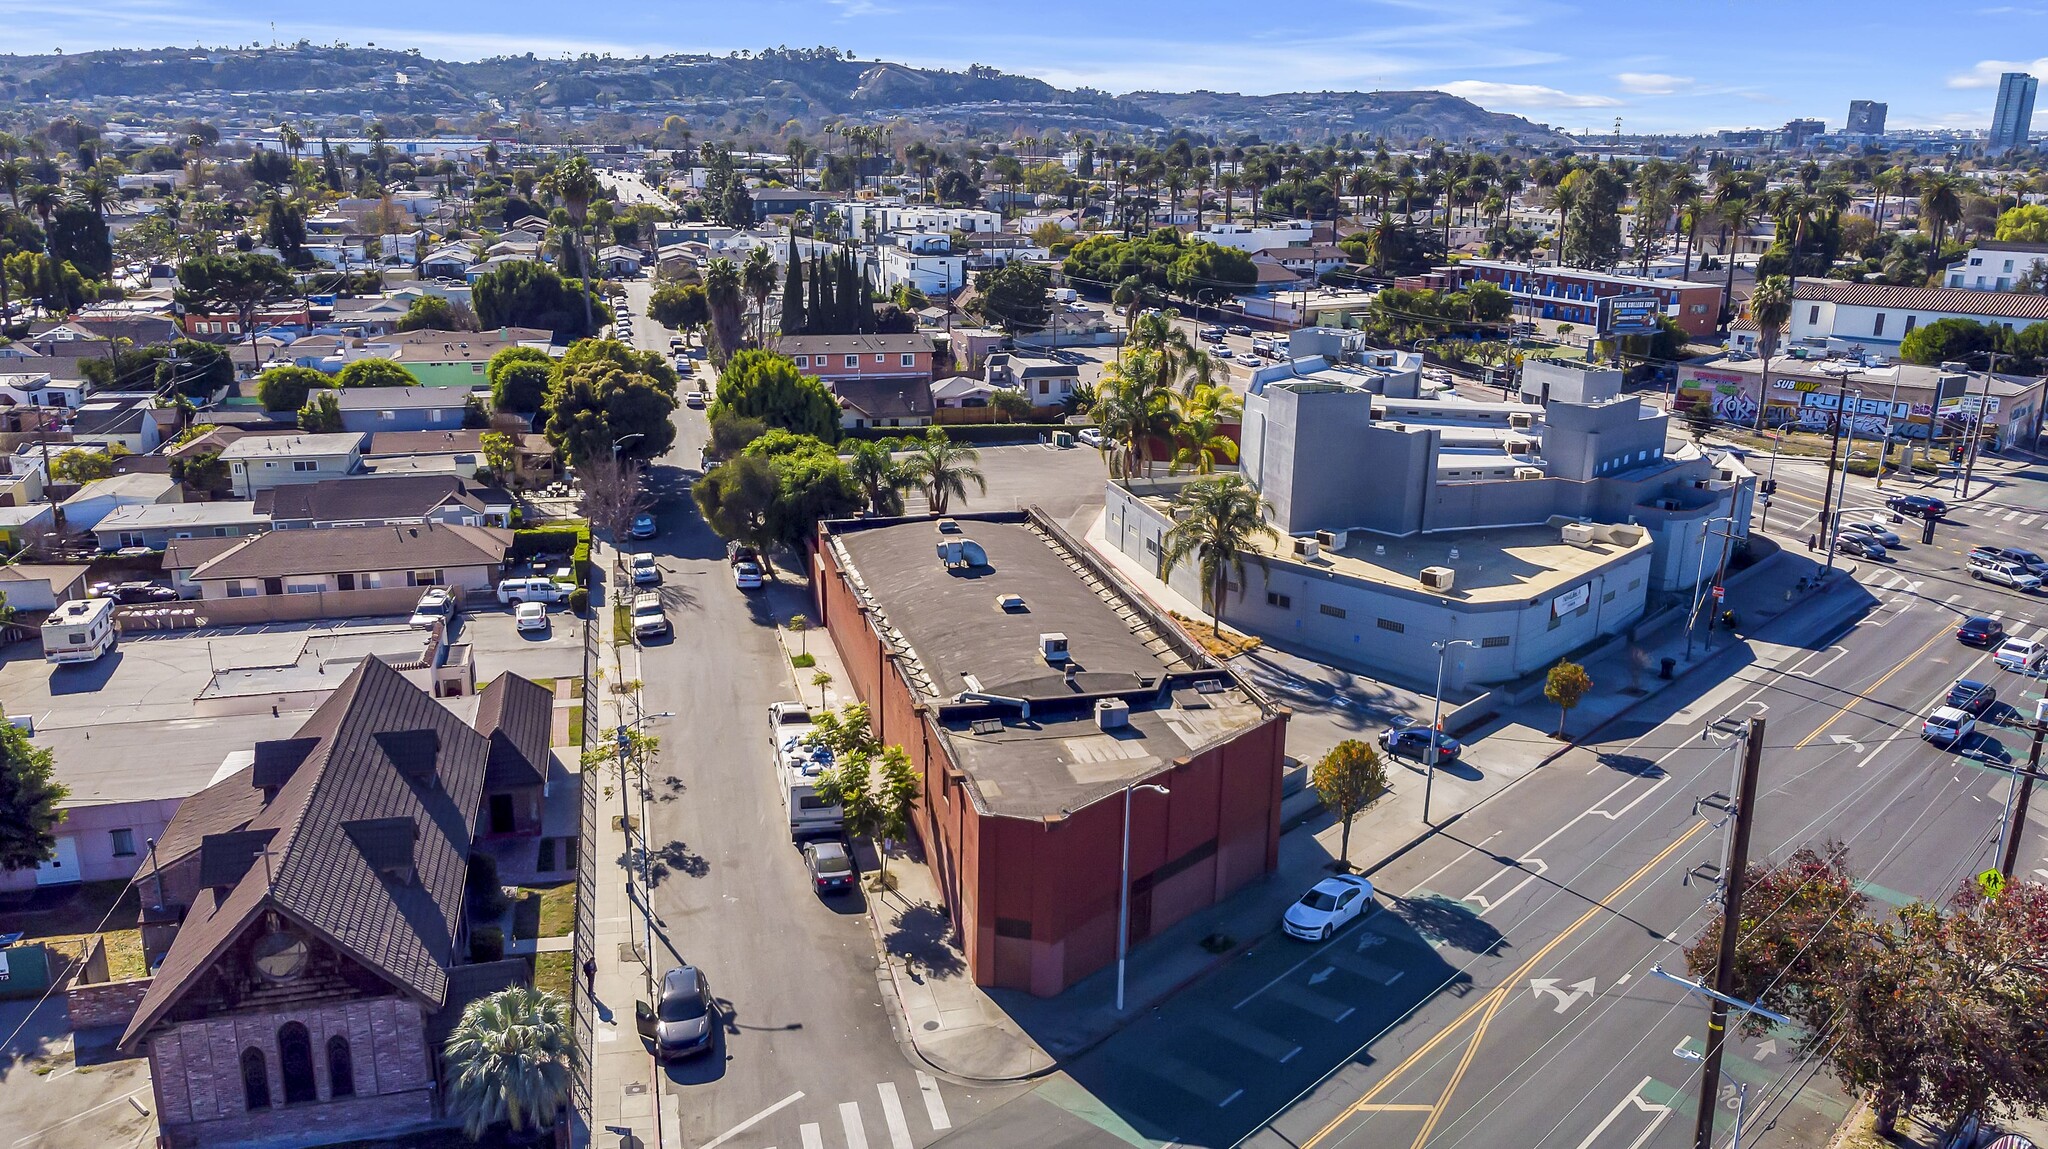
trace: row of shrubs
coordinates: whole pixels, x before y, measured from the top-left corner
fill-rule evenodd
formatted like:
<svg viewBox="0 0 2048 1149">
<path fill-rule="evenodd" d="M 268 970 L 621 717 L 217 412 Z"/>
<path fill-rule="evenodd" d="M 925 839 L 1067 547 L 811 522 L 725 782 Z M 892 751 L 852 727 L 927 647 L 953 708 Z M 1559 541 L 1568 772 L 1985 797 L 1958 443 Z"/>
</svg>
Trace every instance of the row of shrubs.
<svg viewBox="0 0 2048 1149">
<path fill-rule="evenodd" d="M 1057 431 L 1076 433 L 1085 425 L 1058 423 L 1046 424 L 1010 423 L 1006 424 L 950 424 L 940 427 L 952 441 L 983 445 L 1035 443 Z M 926 433 L 923 428 L 863 428 L 843 431 L 840 440 L 842 444 L 854 440 L 909 439 L 920 438 Z"/>
</svg>

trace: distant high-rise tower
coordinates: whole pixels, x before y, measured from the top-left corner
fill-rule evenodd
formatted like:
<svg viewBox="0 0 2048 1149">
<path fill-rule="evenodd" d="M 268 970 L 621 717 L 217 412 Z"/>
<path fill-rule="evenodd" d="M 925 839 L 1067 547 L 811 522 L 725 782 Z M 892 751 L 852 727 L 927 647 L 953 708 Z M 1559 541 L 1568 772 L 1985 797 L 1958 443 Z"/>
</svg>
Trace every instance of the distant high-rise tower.
<svg viewBox="0 0 2048 1149">
<path fill-rule="evenodd" d="M 1989 149 L 1996 151 L 2025 146 L 2028 141 L 2039 80 L 2026 73 L 2006 73 L 2001 76 L 1989 139 Z"/>
<path fill-rule="evenodd" d="M 1880 135 L 1884 134 L 1888 108 L 1887 103 L 1868 100 L 1851 100 L 1845 128 L 1846 135 Z"/>
</svg>

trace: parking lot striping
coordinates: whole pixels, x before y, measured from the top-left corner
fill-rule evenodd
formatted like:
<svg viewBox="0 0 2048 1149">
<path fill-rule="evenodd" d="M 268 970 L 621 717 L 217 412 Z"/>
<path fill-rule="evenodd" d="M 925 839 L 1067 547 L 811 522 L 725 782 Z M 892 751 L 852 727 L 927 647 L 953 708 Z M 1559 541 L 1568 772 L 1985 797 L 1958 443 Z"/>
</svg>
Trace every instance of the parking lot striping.
<svg viewBox="0 0 2048 1149">
<path fill-rule="evenodd" d="M 701 1149 L 716 1149 L 763 1120 L 802 1099 L 806 1095 L 799 1090 L 760 1111 L 736 1125 L 720 1136 L 702 1146 Z M 808 1129 L 816 1129 L 809 1125 Z"/>
<path fill-rule="evenodd" d="M 1314 1135 L 1301 1143 L 1299 1149 L 1314 1149 L 1363 1106 L 1373 1101 L 1473 1018 L 1497 1008 L 1510 992 L 1523 984 L 1523 979 L 1580 929 L 1607 910 L 1608 904 L 1616 901 L 1712 825 L 1704 820 L 1696 822 L 1667 846 L 1501 980 L 1495 988 L 1470 1006 L 1380 1079 L 1372 1088 Z M 1439 1109 L 1450 1099 L 1448 1093 L 1432 1108 Z"/>
<path fill-rule="evenodd" d="M 916 1076 L 926 1108 L 929 1121 L 935 1131 L 943 1131 L 951 1128 L 951 1123 L 936 1081 L 929 1073 L 917 1071 Z"/>
<path fill-rule="evenodd" d="M 913 1144 L 895 1083 L 891 1082 L 882 1082 L 877 1085 L 880 1104 L 892 1149 L 913 1149 Z"/>
<path fill-rule="evenodd" d="M 1232 1007 L 1233 1011 L 1240 1009 L 1291 975 L 1310 962 L 1318 959 L 1319 954 L 1312 953 L 1298 961 L 1292 966 L 1254 991 Z"/>
<path fill-rule="evenodd" d="M 18 1146 L 38 1139 L 55 1130 L 84 1118 L 102 1109 L 126 1103 L 133 1097 L 150 1089 L 147 1084 L 120 1096 L 94 1106 L 15 1140 L 12 1144 Z"/>
<path fill-rule="evenodd" d="M 808 1123 L 801 1126 L 800 1133 L 803 1149 L 824 1149 L 824 1144 L 819 1124 L 813 1123 Z"/>
</svg>

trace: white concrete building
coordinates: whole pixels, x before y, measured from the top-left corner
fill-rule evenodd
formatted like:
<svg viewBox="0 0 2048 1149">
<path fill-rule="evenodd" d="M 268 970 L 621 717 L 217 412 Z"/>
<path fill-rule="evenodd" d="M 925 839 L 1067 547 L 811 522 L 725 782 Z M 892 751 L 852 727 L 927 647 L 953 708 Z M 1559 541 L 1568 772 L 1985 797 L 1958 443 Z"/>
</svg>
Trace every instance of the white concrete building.
<svg viewBox="0 0 2048 1149">
<path fill-rule="evenodd" d="M 1002 215 L 992 210 L 881 202 L 855 202 L 836 206 L 847 234 L 856 238 L 868 238 L 895 231 L 926 230 L 946 233 L 958 231 L 970 234 L 996 234 L 1002 230 Z"/>
<path fill-rule="evenodd" d="M 1951 288 L 1929 289 L 1842 281 L 1801 279 L 1796 285 L 1790 327 L 1793 345 L 1854 354 L 1859 351 L 1894 357 L 1905 336 L 1915 328 L 1944 318 L 1957 318 L 2019 330 L 2048 319 L 2048 296 Z"/>
<path fill-rule="evenodd" d="M 1193 233 L 1190 238 L 1251 252 L 1280 247 L 1304 245 L 1313 242 L 1314 230 L 1310 221 L 1288 221 L 1264 226 L 1256 226 L 1239 223 L 1212 223 L 1201 230 Z"/>
<path fill-rule="evenodd" d="M 1945 287 L 1965 290 L 2005 292 L 2011 290 L 2021 278 L 2041 264 L 2048 263 L 2048 243 L 1987 241 L 1969 250 L 1963 258 L 1945 269 Z"/>
</svg>

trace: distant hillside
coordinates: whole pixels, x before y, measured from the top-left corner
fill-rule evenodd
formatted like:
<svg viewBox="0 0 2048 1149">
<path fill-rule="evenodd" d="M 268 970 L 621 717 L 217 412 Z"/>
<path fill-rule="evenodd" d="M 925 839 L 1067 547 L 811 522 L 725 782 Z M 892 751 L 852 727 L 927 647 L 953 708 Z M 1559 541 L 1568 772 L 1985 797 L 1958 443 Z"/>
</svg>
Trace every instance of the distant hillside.
<svg viewBox="0 0 2048 1149">
<path fill-rule="evenodd" d="M 1463 98 L 1436 91 L 1306 92 L 1253 96 L 1205 91 L 1178 93 L 1140 91 L 1125 95 L 1124 100 L 1188 130 L 1218 134 L 1255 133 L 1265 140 L 1319 140 L 1333 134 L 1355 133 L 1409 142 L 1426 137 L 1452 143 L 1466 140 L 1499 141 L 1511 136 L 1528 145 L 1567 142 L 1564 134 L 1519 116 L 1491 112 Z"/>
<path fill-rule="evenodd" d="M 1464 100 L 1436 92 L 1306 93 L 1270 96 L 1142 92 L 1123 97 L 1088 89 L 1068 89 L 979 65 L 956 71 L 853 58 L 835 49 L 773 50 L 740 55 L 549 59 L 527 55 L 458 63 L 390 49 L 302 44 L 287 47 L 226 49 L 182 48 L 108 50 L 72 55 L 0 56 L 0 103 L 69 104 L 123 117 L 192 115 L 196 104 L 239 117 L 425 114 L 457 120 L 592 108 L 641 120 L 677 113 L 706 130 L 716 124 L 771 132 L 787 122 L 842 117 L 875 121 L 901 116 L 1003 131 L 1057 128 L 1147 132 L 1173 128 L 1272 139 L 1318 140 L 1350 131 L 1398 140 L 1518 137 L 1533 144 L 1563 138 L 1522 118 L 1491 113 Z"/>
</svg>

